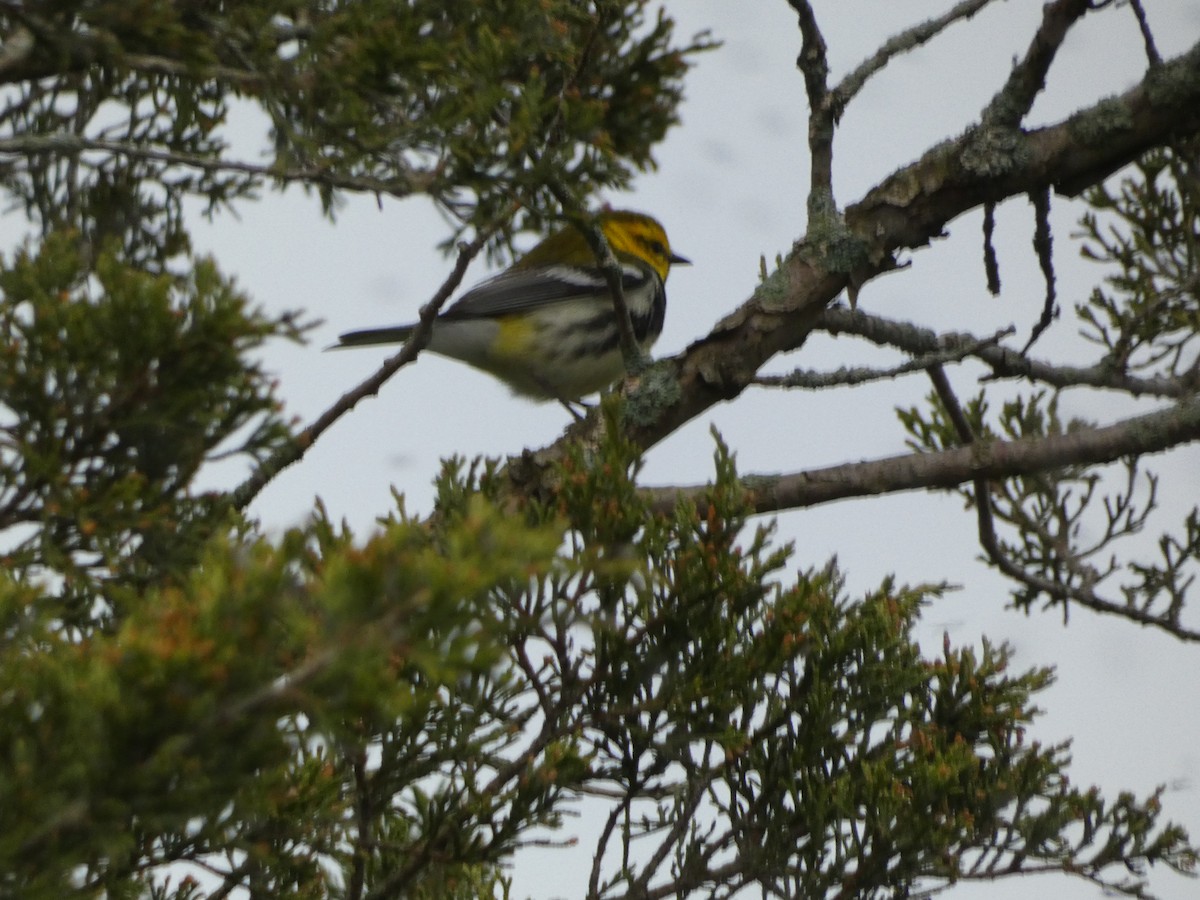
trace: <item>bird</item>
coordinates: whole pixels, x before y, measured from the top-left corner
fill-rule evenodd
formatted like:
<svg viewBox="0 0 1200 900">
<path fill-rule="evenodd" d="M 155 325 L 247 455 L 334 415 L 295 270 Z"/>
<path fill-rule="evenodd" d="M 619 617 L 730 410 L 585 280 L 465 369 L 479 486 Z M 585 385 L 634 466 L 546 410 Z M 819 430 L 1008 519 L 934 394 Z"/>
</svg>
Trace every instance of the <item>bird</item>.
<svg viewBox="0 0 1200 900">
<path fill-rule="evenodd" d="M 618 325 L 608 281 L 582 231 L 568 224 L 542 240 L 508 268 L 468 290 L 434 320 L 428 346 L 431 352 L 469 364 L 501 380 L 517 395 L 537 401 L 557 400 L 574 412 L 570 404 L 610 386 L 626 373 Z M 646 353 L 662 332 L 666 306 L 665 281 L 671 266 L 689 264 L 689 260 L 671 250 L 664 228 L 655 218 L 640 212 L 605 209 L 594 218 L 619 265 L 623 292 L 635 339 Z M 351 331 L 341 334 L 333 349 L 403 343 L 417 327 L 413 324 Z"/>
</svg>

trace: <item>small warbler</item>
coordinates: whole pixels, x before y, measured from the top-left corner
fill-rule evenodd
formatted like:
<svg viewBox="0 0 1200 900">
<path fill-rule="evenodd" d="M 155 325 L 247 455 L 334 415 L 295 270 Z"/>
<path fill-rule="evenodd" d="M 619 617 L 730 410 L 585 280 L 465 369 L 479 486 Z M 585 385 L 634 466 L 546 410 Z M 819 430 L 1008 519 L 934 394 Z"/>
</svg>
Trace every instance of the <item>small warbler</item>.
<svg viewBox="0 0 1200 900">
<path fill-rule="evenodd" d="M 609 286 L 582 232 L 569 225 L 545 238 L 509 268 L 474 287 L 439 315 L 433 325 L 428 350 L 467 363 L 504 381 L 515 393 L 539 400 L 573 401 L 611 385 L 625 373 L 618 328 Z M 662 332 L 666 301 L 664 283 L 671 265 L 690 262 L 671 251 L 663 227 L 648 215 L 627 211 L 603 211 L 596 220 L 621 268 L 623 292 L 635 336 L 642 349 L 647 351 Z M 347 332 L 339 336 L 338 348 L 405 342 L 416 326 L 408 325 Z"/>
</svg>

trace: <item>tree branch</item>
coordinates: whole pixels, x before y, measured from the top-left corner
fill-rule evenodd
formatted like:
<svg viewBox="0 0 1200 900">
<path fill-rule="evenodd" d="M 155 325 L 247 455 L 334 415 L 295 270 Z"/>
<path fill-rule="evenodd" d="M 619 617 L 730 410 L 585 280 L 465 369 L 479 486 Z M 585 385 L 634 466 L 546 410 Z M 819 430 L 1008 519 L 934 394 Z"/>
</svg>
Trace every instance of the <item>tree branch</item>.
<svg viewBox="0 0 1200 900">
<path fill-rule="evenodd" d="M 1015 329 L 1011 325 L 989 337 L 972 341 L 947 340 L 950 336 L 938 336 L 939 349 L 920 355 L 902 364 L 886 369 L 875 369 L 867 367 L 844 367 L 832 372 L 822 372 L 798 369 L 786 375 L 755 377 L 753 384 L 766 387 L 818 389 L 833 387 L 852 386 L 880 380 L 890 380 L 900 376 L 980 355 L 983 349 L 997 346 L 1000 340 L 1015 333 Z"/>
<path fill-rule="evenodd" d="M 1005 85 L 992 100 L 984 111 L 981 124 L 985 128 L 994 126 L 1016 128 L 1027 115 L 1037 96 L 1044 88 L 1047 73 L 1070 28 L 1092 7 L 1092 0 L 1056 0 L 1043 6 L 1043 20 L 1032 40 L 1024 58 L 1014 67 Z"/>
<path fill-rule="evenodd" d="M 872 56 L 865 60 L 830 91 L 830 103 L 838 115 L 871 77 L 880 71 L 895 57 L 924 45 L 956 21 L 971 18 L 994 0 L 963 0 L 943 15 L 918 24 L 888 39 Z"/>
<path fill-rule="evenodd" d="M 1162 613 L 1153 613 L 1132 603 L 1118 604 L 1101 597 L 1093 587 L 1103 576 L 1093 571 L 1086 571 L 1079 557 L 1068 545 L 1057 556 L 1066 571 L 1081 578 L 1079 584 L 1071 584 L 1070 576 L 1062 580 L 1051 579 L 1030 570 L 1006 552 L 997 535 L 992 500 L 992 489 L 985 477 L 977 474 L 972 480 L 972 499 L 975 506 L 979 541 L 988 561 L 1003 574 L 1034 592 L 1064 605 L 1071 601 L 1100 613 L 1117 615 L 1143 625 L 1157 627 L 1187 642 L 1200 642 L 1200 631 L 1181 626 L 1178 619 L 1180 608 L 1174 604 Z M 936 394 L 963 446 L 974 446 L 978 441 L 942 368 L 934 365 L 929 372 Z M 1105 543 L 1111 538 L 1113 522 L 1110 518 L 1110 529 L 1100 543 Z"/>
<path fill-rule="evenodd" d="M 1030 199 L 1035 211 L 1035 225 L 1033 245 L 1043 275 L 1046 291 L 1044 296 L 1042 313 L 1022 351 L 1022 356 L 1026 353 L 1050 325 L 1057 316 L 1055 276 L 1052 251 L 1053 241 L 1049 220 L 1050 210 L 1050 194 L 1048 189 L 1044 188 L 1030 194 Z"/>
<path fill-rule="evenodd" d="M 1169 449 L 1183 442 L 1200 440 L 1200 397 L 1193 396 L 1170 408 L 1108 426 L 1043 437 L 985 443 L 977 441 L 940 365 L 928 368 L 939 399 L 964 446 L 936 453 L 921 453 L 785 475 L 746 475 L 741 480 L 751 507 L 757 514 L 806 507 L 834 500 L 918 488 L 948 488 L 971 482 L 980 544 L 989 562 L 1006 576 L 1054 602 L 1075 604 L 1163 631 L 1185 642 L 1200 642 L 1200 631 L 1180 623 L 1181 602 L 1175 601 L 1164 611 L 1152 612 L 1148 604 L 1118 603 L 1101 596 L 1094 588 L 1095 578 L 1084 578 L 1078 585 L 1056 581 L 1027 570 L 1006 554 L 996 534 L 989 482 L 1068 466 L 1109 463 L 1124 457 Z M 644 489 L 656 511 L 667 513 L 683 498 L 703 507 L 708 485 Z"/>
<path fill-rule="evenodd" d="M 1149 66 L 1154 67 L 1161 64 L 1162 58 L 1156 46 L 1141 0 L 1130 0 L 1130 7 L 1137 20 L 1142 37 Z"/>
<path fill-rule="evenodd" d="M 267 86 L 270 77 L 265 73 L 216 63 L 200 63 L 195 60 L 185 61 L 165 56 L 127 52 L 115 42 L 111 32 L 80 29 L 77 25 L 54 21 L 34 14 L 37 5 L 21 2 L 2 2 L 0 9 L 20 23 L 0 53 L 0 84 L 14 84 L 83 71 L 99 63 L 125 68 L 135 71 L 189 78 L 198 81 L 214 80 L 223 81 L 243 89 L 258 89 Z M 275 39 L 278 44 L 307 37 L 307 30 L 279 23 L 276 27 Z M 229 48 L 220 48 L 224 55 L 229 55 Z"/>
<path fill-rule="evenodd" d="M 915 453 L 794 473 L 746 475 L 742 479 L 752 511 L 762 513 L 805 508 L 844 499 L 919 489 L 949 489 L 979 478 L 995 480 L 1069 466 L 1105 464 L 1132 455 L 1160 452 L 1200 438 L 1200 397 L 1192 395 L 1167 408 L 1105 426 L 1078 429 L 1052 436 L 975 444 L 934 453 Z M 700 502 L 707 485 L 645 489 L 656 511 L 671 510 L 679 498 Z"/>
<path fill-rule="evenodd" d="M 628 375 L 637 375 L 645 368 L 647 357 L 637 340 L 623 286 L 623 269 L 612 251 L 602 229 L 595 220 L 561 182 L 551 179 L 548 184 L 548 188 L 561 205 L 568 220 L 585 238 L 607 283 L 613 306 L 622 358 Z M 569 403 L 560 398 L 560 402 L 574 415 L 578 415 Z"/>
<path fill-rule="evenodd" d="M 417 325 L 398 353 L 388 358 L 374 374 L 341 397 L 298 435 L 290 446 L 261 465 L 232 493 L 232 506 L 243 510 L 273 478 L 286 467 L 300 460 L 316 440 L 343 415 L 349 412 L 359 401 L 378 393 L 383 384 L 402 368 L 414 360 L 428 343 L 434 322 L 442 306 L 460 284 L 471 261 L 480 251 L 495 231 L 495 227 L 481 231 L 471 242 L 461 245 L 455 266 L 434 295 L 421 309 Z"/>
<path fill-rule="evenodd" d="M 802 50 L 797 59 L 797 65 L 804 77 L 809 106 L 808 143 L 810 154 L 810 184 L 808 200 L 808 226 L 810 230 L 837 211 L 832 186 L 832 144 L 838 114 L 829 103 L 827 48 L 810 4 L 805 0 L 790 0 L 791 6 L 797 12 L 802 39 Z"/>
<path fill-rule="evenodd" d="M 998 296 L 1001 292 L 1001 282 L 998 258 L 993 241 L 995 226 L 995 202 L 986 202 L 983 208 L 983 247 L 984 265 L 988 291 L 994 296 Z"/>
<path fill-rule="evenodd" d="M 1155 70 L 1153 75 L 1119 96 L 1107 98 L 1063 121 L 1036 130 L 1012 132 L 1012 142 L 1002 157 L 979 160 L 972 132 L 929 150 L 922 158 L 891 175 L 845 212 L 848 245 L 837 255 L 817 253 L 803 240 L 746 302 L 678 356 L 657 361 L 627 393 L 625 430 L 627 437 L 646 450 L 717 403 L 737 397 L 772 355 L 801 346 L 822 318 L 825 307 L 850 283 L 852 274 L 863 282 L 896 267 L 894 252 L 923 246 L 943 233 L 947 223 L 969 209 L 1050 185 L 1071 194 L 1097 182 L 1164 141 L 1200 132 L 1200 48 L 1199 44 Z M 509 459 L 509 477 L 518 492 L 538 494 L 553 486 L 554 462 L 577 440 L 595 440 L 597 430 L 604 427 L 601 415 L 593 415 L 574 425 L 553 445 Z"/>
<path fill-rule="evenodd" d="M 1179 398 L 1195 388 L 1187 379 L 1158 376 L 1148 378 L 1135 376 L 1103 364 L 1087 367 L 1059 366 L 1029 358 L 1020 353 L 967 333 L 939 333 L 913 324 L 861 312 L 853 312 L 841 307 L 832 307 L 823 311 L 818 324 L 819 329 L 832 335 L 851 334 L 882 346 L 891 346 L 911 354 L 935 357 L 940 354 L 952 354 L 961 348 L 970 348 L 970 355 L 979 359 L 991 368 L 993 378 L 1024 378 L 1058 388 L 1091 387 L 1122 391 L 1135 397 L 1144 396 Z"/>
<path fill-rule="evenodd" d="M 22 154 L 52 153 L 68 155 L 79 155 L 90 152 L 103 152 L 127 158 L 157 162 L 214 173 L 230 173 L 275 180 L 282 183 L 298 183 L 403 198 L 424 190 L 434 179 L 430 173 L 413 170 L 406 171 L 402 178 L 386 179 L 337 173 L 325 167 L 284 167 L 224 159 L 216 156 L 193 154 L 117 141 L 92 138 L 66 132 L 39 134 L 30 134 L 0 139 L 0 154 Z"/>
</svg>

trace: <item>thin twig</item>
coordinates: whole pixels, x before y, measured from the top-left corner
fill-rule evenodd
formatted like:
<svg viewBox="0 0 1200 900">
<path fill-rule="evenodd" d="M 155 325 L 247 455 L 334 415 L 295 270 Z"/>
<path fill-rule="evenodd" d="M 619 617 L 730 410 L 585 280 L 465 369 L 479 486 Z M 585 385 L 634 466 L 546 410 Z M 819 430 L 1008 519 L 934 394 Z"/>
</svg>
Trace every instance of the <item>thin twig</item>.
<svg viewBox="0 0 1200 900">
<path fill-rule="evenodd" d="M 916 325 L 875 315 L 834 307 L 822 311 L 817 327 L 833 335 L 852 334 L 881 346 L 894 347 L 914 355 L 930 355 L 965 346 L 975 346 L 979 348 L 973 355 L 992 369 L 989 379 L 1024 378 L 1058 388 L 1091 387 L 1122 391 L 1136 397 L 1142 396 L 1180 398 L 1194 389 L 1187 377 L 1137 377 L 1103 364 L 1085 367 L 1059 366 L 1026 357 L 1014 350 L 991 344 L 986 339 L 967 333 L 939 333 Z"/>
<path fill-rule="evenodd" d="M 995 203 L 989 201 L 983 205 L 983 240 L 984 264 L 988 290 L 994 297 L 1001 293 L 1001 283 L 998 259 L 993 240 L 995 227 Z"/>
<path fill-rule="evenodd" d="M 839 115 L 848 103 L 863 87 L 869 78 L 880 71 L 895 57 L 924 45 L 956 21 L 970 18 L 994 0 L 964 0 L 941 16 L 929 19 L 893 36 L 883 43 L 873 55 L 865 60 L 830 91 L 831 102 Z"/>
<path fill-rule="evenodd" d="M 638 375 L 647 365 L 647 358 L 638 341 L 633 327 L 631 315 L 624 293 L 622 267 L 616 258 L 601 228 L 593 217 L 573 218 L 575 226 L 581 231 L 594 255 L 607 284 L 611 297 L 618 331 L 619 341 L 626 372 L 631 375 Z"/>
<path fill-rule="evenodd" d="M 981 123 L 983 127 L 996 126 L 1014 128 L 1020 125 L 1045 85 L 1045 78 L 1053 61 L 1067 34 L 1076 21 L 1090 10 L 1093 0 L 1056 0 L 1043 7 L 1043 19 L 1029 46 L 1025 56 L 1013 69 L 1003 88 L 995 95 L 984 111 Z"/>
<path fill-rule="evenodd" d="M 225 900 L 233 891 L 244 887 L 243 882 L 244 877 L 252 870 L 252 863 L 248 859 L 224 874 L 222 885 L 216 890 L 208 895 L 209 900 Z"/>
<path fill-rule="evenodd" d="M 126 53 L 119 57 L 119 63 L 135 70 L 189 78 L 196 80 L 212 80 L 228 82 L 243 88 L 265 87 L 269 78 L 263 73 L 227 66 L 211 64 L 199 66 L 160 56 Z"/>
<path fill-rule="evenodd" d="M 828 76 L 827 47 L 810 4 L 805 0 L 790 0 L 790 4 L 797 13 L 802 39 L 802 48 L 796 62 L 804 77 L 809 106 L 808 140 L 810 155 L 810 186 L 807 204 L 810 229 L 833 214 L 836 208 L 832 185 L 832 148 L 837 115 L 830 104 L 827 83 Z"/>
<path fill-rule="evenodd" d="M 1013 570 L 1024 572 L 1002 552 L 996 536 L 990 498 L 990 489 L 987 478 L 977 475 L 972 481 L 977 519 L 977 528 L 979 541 L 989 559 L 1002 571 L 1012 575 Z M 929 375 L 936 394 L 962 446 L 970 446 L 976 442 L 976 437 L 941 365 L 930 368 Z"/>
<path fill-rule="evenodd" d="M 355 840 L 350 882 L 347 891 L 348 900 L 361 900 L 366 884 L 366 870 L 374 844 L 371 832 L 372 819 L 371 786 L 366 763 L 366 751 L 359 746 L 348 751 L 354 782 L 355 800 L 353 804 L 357 829 Z"/>
<path fill-rule="evenodd" d="M 1116 461 L 1128 456 L 1162 452 L 1200 439 L 1200 397 L 1192 396 L 1161 410 L 1120 420 L 1108 426 L 1084 427 L 1045 437 L 998 440 L 929 453 L 905 453 L 890 457 L 783 474 L 747 474 L 742 477 L 751 509 L 757 514 L 807 508 L 839 500 L 904 491 L 955 488 L 979 476 L 997 480 L 1075 465 L 1098 465 Z M 642 491 L 656 511 L 671 512 L 681 497 L 699 503 L 704 514 L 706 485 L 683 485 L 646 489 Z"/>
<path fill-rule="evenodd" d="M 1130 0 L 1130 6 L 1137 20 L 1142 35 L 1148 62 L 1151 68 L 1156 68 L 1162 65 L 1163 60 L 1156 46 L 1141 0 Z"/>
<path fill-rule="evenodd" d="M 589 879 L 587 897 L 598 897 L 601 872 L 606 850 L 619 820 L 623 815 L 627 815 L 632 805 L 634 798 L 632 790 L 625 790 L 620 792 L 619 798 L 620 802 L 614 805 L 607 816 L 600 835 L 597 840 Z"/>
<path fill-rule="evenodd" d="M 703 798 L 705 788 L 722 775 L 720 768 L 710 767 L 689 774 L 684 792 L 682 808 L 676 810 L 674 821 L 654 852 L 643 865 L 642 871 L 638 878 L 630 883 L 631 896 L 653 896 L 650 891 L 650 883 L 674 846 L 683 839 L 688 830 L 694 827 L 694 817 Z"/>
<path fill-rule="evenodd" d="M 950 384 L 943 367 L 939 364 L 928 366 L 927 373 L 944 408 L 946 414 L 955 431 L 960 443 L 965 446 L 974 442 L 975 436 L 968 420 Z"/>
<path fill-rule="evenodd" d="M 1044 279 L 1046 289 L 1041 315 L 1022 351 L 1023 356 L 1050 325 L 1057 315 L 1055 277 L 1052 252 L 1053 240 L 1049 219 L 1050 209 L 1050 195 L 1048 187 L 1030 193 L 1030 198 L 1035 210 L 1035 229 L 1033 239 L 1033 244 Z"/>
<path fill-rule="evenodd" d="M 956 342 L 952 345 L 929 353 L 920 355 L 900 365 L 886 369 L 875 369 L 867 367 L 844 367 L 832 372 L 820 372 L 809 370 L 797 370 L 786 375 L 756 377 L 751 383 L 766 387 L 816 389 L 858 385 L 875 381 L 891 379 L 914 372 L 927 370 L 932 366 L 961 361 L 967 357 L 976 356 L 986 347 L 995 347 L 1002 339 L 1015 333 L 1015 327 L 1009 326 L 988 337 L 973 341 Z"/>
<path fill-rule="evenodd" d="M 412 333 L 398 352 L 387 360 L 374 374 L 343 395 L 297 436 L 293 442 L 266 461 L 232 493 L 232 504 L 235 509 L 244 509 L 278 473 L 301 458 L 322 434 L 361 400 L 378 393 L 383 384 L 403 367 L 413 361 L 428 342 L 434 322 L 442 306 L 460 284 L 472 259 L 478 254 L 498 227 L 494 225 L 479 232 L 472 241 L 460 245 L 458 257 L 452 270 L 430 301 L 421 308 L 419 320 Z"/>
<path fill-rule="evenodd" d="M 635 376 L 646 367 L 647 359 L 637 339 L 628 305 L 624 293 L 622 268 L 612 251 L 602 229 L 572 195 L 565 185 L 554 178 L 547 183 L 548 189 L 562 207 L 567 220 L 581 232 L 593 253 L 609 289 L 613 305 L 622 356 L 627 373 Z"/>
<path fill-rule="evenodd" d="M 104 152 L 129 158 L 183 166 L 211 173 L 241 174 L 285 183 L 298 182 L 311 185 L 323 185 L 344 190 L 403 198 L 425 190 L 435 177 L 431 173 L 409 169 L 390 179 L 340 174 L 322 166 L 288 167 L 226 159 L 213 155 L 192 154 L 152 147 L 135 146 L 124 142 L 92 138 L 66 132 L 35 135 L 30 134 L 0 139 L 0 154 L 19 154 L 53 153 L 76 155 L 91 152 Z"/>
</svg>

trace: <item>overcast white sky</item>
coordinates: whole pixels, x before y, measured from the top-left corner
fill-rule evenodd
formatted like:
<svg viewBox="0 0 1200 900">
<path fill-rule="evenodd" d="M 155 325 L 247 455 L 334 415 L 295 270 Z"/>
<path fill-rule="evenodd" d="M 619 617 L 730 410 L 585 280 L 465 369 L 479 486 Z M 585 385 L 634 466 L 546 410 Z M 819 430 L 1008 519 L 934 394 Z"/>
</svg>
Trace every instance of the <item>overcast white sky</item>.
<svg viewBox="0 0 1200 900">
<path fill-rule="evenodd" d="M 977 562 L 973 515 L 952 497 L 915 494 L 845 503 L 781 517 L 780 538 L 795 541 L 797 569 L 837 556 L 857 594 L 893 573 L 905 583 L 951 580 L 964 588 L 930 609 L 919 635 L 930 654 L 939 651 L 944 630 L 959 644 L 1005 639 L 1016 645 L 1018 666 L 1057 665 L 1060 680 L 1039 703 L 1045 712 L 1033 735 L 1046 742 L 1074 739 L 1074 781 L 1144 793 L 1167 782 L 1166 810 L 1200 841 L 1198 652 L 1160 635 L 1077 611 L 1065 627 L 1058 612 L 1024 616 L 1005 609 L 1006 587 Z M 770 261 L 803 233 L 807 171 L 805 95 L 794 61 L 801 43 L 786 0 L 667 0 L 683 34 L 708 28 L 725 46 L 703 58 L 688 80 L 682 123 L 657 153 L 661 169 L 640 179 L 632 193 L 608 198 L 614 205 L 651 211 L 666 224 L 673 246 L 696 263 L 671 273 L 666 328 L 655 355 L 676 353 L 751 294 L 762 254 Z M 310 347 L 271 349 L 268 359 L 291 410 L 307 422 L 374 369 L 384 350 L 321 354 L 339 330 L 409 321 L 448 271 L 434 247 L 446 231 L 428 205 L 358 199 L 346 205 L 333 225 L 321 219 L 317 202 L 293 191 L 218 220 L 197 238 L 258 302 L 275 309 L 302 307 L 327 322 Z M 567 422 L 561 407 L 529 404 L 474 370 L 427 355 L 333 428 L 302 461 L 270 485 L 250 510 L 274 530 L 304 519 L 317 496 L 361 533 L 391 508 L 390 486 L 404 492 L 412 509 L 427 510 L 438 460 L 453 453 L 502 455 L 552 442 Z M 892 65 L 849 107 L 835 147 L 835 187 L 840 205 L 852 203 L 883 176 L 974 120 L 1032 34 L 1042 8 L 1036 0 L 1007 0 Z M 795 470 L 901 452 L 904 435 L 891 410 L 929 392 L 926 379 L 821 394 L 753 391 L 690 424 L 651 453 L 643 480 L 650 484 L 700 481 L 711 473 L 713 423 L 736 451 L 742 472 Z M 943 330 L 964 329 L 983 335 L 1015 323 L 1023 339 L 1040 311 L 1043 287 L 1030 244 L 1033 222 L 1027 201 L 1018 198 L 998 211 L 998 244 L 1005 292 L 995 299 L 984 290 L 977 213 L 952 222 L 949 239 L 911 256 L 912 269 L 868 284 L 858 299 L 862 308 Z M 1144 56 L 1132 13 L 1125 7 L 1094 16 L 1068 40 L 1031 122 L 1046 122 L 1139 80 Z M 950 8 L 950 1 L 828 0 L 816 3 L 835 81 L 895 31 Z M 1072 304 L 1086 296 L 1094 276 L 1068 238 L 1079 210 L 1055 198 L 1054 222 L 1062 318 L 1035 349 L 1042 356 L 1087 353 L 1073 337 Z M 515 896 L 573 897 L 587 875 L 566 853 L 529 852 L 517 860 Z M 1173 56 L 1200 38 L 1200 4 L 1192 0 L 1145 0 L 1163 54 Z M 1028 880 L 954 889 L 953 896 L 1094 898 L 1098 890 L 1081 882 Z M 817 339 L 770 369 L 832 368 L 876 357 L 849 340 Z M 1190 448 L 1154 463 L 1172 482 L 1176 516 L 1194 502 L 1199 454 Z M 1158 872 L 1151 885 L 1166 900 L 1197 897 L 1200 884 Z M 1121 414 L 1102 398 L 1070 400 L 1065 411 L 1107 421 Z M 949 372 L 961 395 L 971 394 L 977 369 Z M 237 126 L 254 135 L 262 124 L 248 119 Z M 567 828 L 586 834 L 586 820 Z"/>
</svg>

